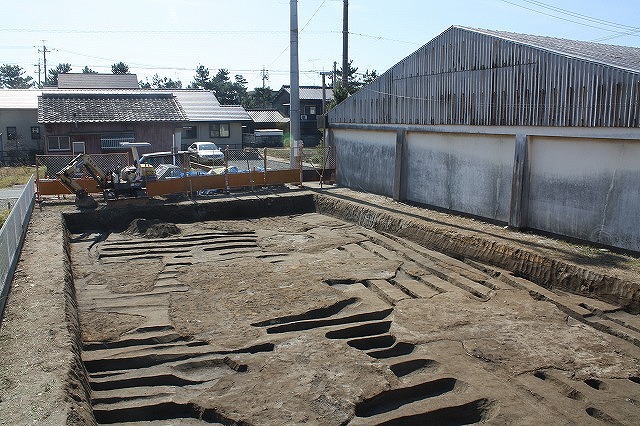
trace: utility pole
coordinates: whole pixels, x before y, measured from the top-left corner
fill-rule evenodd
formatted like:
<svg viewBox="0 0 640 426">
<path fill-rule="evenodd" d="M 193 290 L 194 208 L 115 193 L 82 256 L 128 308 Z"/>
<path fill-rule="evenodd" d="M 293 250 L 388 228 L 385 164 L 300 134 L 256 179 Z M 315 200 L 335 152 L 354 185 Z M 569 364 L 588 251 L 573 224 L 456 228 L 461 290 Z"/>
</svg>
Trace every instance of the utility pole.
<svg viewBox="0 0 640 426">
<path fill-rule="evenodd" d="M 343 47 L 342 70 L 342 85 L 346 88 L 348 84 L 348 21 L 348 0 L 343 0 Z"/>
<path fill-rule="evenodd" d="M 333 66 L 332 80 L 333 90 L 336 90 L 337 86 L 337 63 L 338 62 L 334 61 Z"/>
<path fill-rule="evenodd" d="M 42 87 L 41 82 L 41 62 L 39 57 L 38 59 L 38 63 L 33 65 L 36 66 L 37 66 L 38 78 L 38 86 L 39 88 Z"/>
<path fill-rule="evenodd" d="M 299 75 L 298 44 L 298 28 L 297 5 L 297 0 L 290 0 L 290 133 L 291 146 L 295 148 L 290 153 L 290 163 L 292 168 L 296 166 L 296 159 L 297 149 L 301 134 L 300 129 L 300 118 Z"/>
<path fill-rule="evenodd" d="M 269 75 L 263 64 L 262 72 L 261 70 L 262 86 L 263 90 L 265 87 L 265 80 L 267 80 L 269 79 Z"/>
<path fill-rule="evenodd" d="M 331 72 L 326 72 L 324 71 L 320 73 L 322 78 L 322 134 L 323 132 L 322 142 L 323 148 L 326 140 L 326 113 L 327 115 L 326 106 L 326 81 L 325 79 L 327 75 L 331 75 Z M 322 179 L 321 182 L 322 185 Z"/>
<path fill-rule="evenodd" d="M 52 50 L 48 50 L 45 44 L 45 40 L 42 40 L 43 44 L 42 46 L 42 50 L 38 50 L 39 53 L 43 53 L 44 73 L 44 83 L 46 86 L 47 78 L 47 63 L 46 54 Z"/>
</svg>

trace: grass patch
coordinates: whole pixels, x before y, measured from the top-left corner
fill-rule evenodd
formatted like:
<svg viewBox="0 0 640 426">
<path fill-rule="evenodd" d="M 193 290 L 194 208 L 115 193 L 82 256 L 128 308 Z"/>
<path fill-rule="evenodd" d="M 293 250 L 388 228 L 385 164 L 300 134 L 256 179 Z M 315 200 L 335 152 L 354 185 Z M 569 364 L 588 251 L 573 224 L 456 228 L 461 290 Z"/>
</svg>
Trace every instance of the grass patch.
<svg viewBox="0 0 640 426">
<path fill-rule="evenodd" d="M 1 228 L 10 213 L 11 210 L 7 209 L 0 209 L 0 228 Z"/>
<path fill-rule="evenodd" d="M 35 167 L 21 166 L 17 167 L 0 167 L 0 188 L 5 188 L 10 187 L 14 185 L 27 183 L 32 174 L 35 174 Z"/>
</svg>

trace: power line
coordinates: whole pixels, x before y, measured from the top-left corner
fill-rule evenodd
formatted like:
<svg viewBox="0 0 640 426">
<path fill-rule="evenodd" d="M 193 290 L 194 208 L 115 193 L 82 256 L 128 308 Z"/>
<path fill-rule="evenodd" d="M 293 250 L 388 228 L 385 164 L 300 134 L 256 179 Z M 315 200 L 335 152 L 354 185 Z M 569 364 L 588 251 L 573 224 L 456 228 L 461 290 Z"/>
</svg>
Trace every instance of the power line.
<svg viewBox="0 0 640 426">
<path fill-rule="evenodd" d="M 299 32 L 300 34 L 304 31 L 311 21 L 326 2 L 326 0 L 323 0 L 319 7 L 317 8 Z M 268 68 L 270 68 L 289 48 L 289 44 L 286 45 L 286 46 L 269 65 Z M 336 31 L 324 31 L 326 32 L 321 32 L 324 33 L 333 33 Z M 313 33 L 311 32 L 306 32 L 309 33 Z"/>
<path fill-rule="evenodd" d="M 593 25 L 585 22 L 581 22 L 560 16 L 540 10 L 528 7 L 521 4 L 515 3 L 511 1 L 505 0 L 499 0 L 508 4 L 528 10 L 537 13 L 548 16 L 568 22 L 588 27 L 610 32 L 617 34 L 608 38 L 614 38 L 623 36 L 632 35 L 636 36 L 638 34 L 614 30 L 609 28 L 605 28 L 601 26 Z M 598 19 L 589 17 L 592 21 L 596 21 Z M 603 22 L 599 22 L 597 23 L 605 25 L 603 20 Z M 640 28 L 635 28 L 640 32 Z M 529 2 L 529 0 L 521 0 L 525 1 Z M 585 18 L 579 18 L 585 20 Z M 576 17 L 578 16 L 570 15 Z"/>
<path fill-rule="evenodd" d="M 593 17 L 576 12 L 564 9 L 535 0 L 520 0 L 546 9 L 555 11 L 571 16 L 588 21 L 605 25 L 609 25 L 624 30 L 640 30 L 640 28 L 614 22 L 598 18 Z"/>
</svg>

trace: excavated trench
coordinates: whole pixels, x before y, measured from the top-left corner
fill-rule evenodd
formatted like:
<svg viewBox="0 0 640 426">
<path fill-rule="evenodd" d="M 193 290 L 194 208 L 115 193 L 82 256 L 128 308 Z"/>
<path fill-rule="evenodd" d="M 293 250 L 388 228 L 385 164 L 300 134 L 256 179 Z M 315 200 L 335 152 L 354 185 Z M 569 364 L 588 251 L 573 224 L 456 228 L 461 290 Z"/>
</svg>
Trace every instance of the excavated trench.
<svg viewBox="0 0 640 426">
<path fill-rule="evenodd" d="M 140 424 L 160 420 L 175 424 L 444 424 L 553 422 L 635 424 L 640 420 L 640 324 L 638 317 L 640 294 L 635 284 L 504 245 L 440 231 L 415 218 L 332 196 L 308 193 L 190 204 L 162 205 L 63 213 L 67 259 L 67 317 L 77 336 L 77 364 L 69 378 L 69 391 L 99 424 Z"/>
</svg>

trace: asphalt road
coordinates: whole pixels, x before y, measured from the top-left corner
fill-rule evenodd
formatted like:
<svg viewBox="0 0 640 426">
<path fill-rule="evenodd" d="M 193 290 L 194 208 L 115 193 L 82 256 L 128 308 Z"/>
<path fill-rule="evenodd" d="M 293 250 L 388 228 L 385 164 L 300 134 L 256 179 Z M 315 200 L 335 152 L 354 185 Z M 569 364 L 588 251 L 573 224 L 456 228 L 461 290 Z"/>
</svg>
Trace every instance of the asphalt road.
<svg viewBox="0 0 640 426">
<path fill-rule="evenodd" d="M 26 185 L 15 185 L 8 188 L 0 188 L 0 208 L 5 208 L 9 202 L 12 206 L 20 196 L 25 186 Z"/>
</svg>

